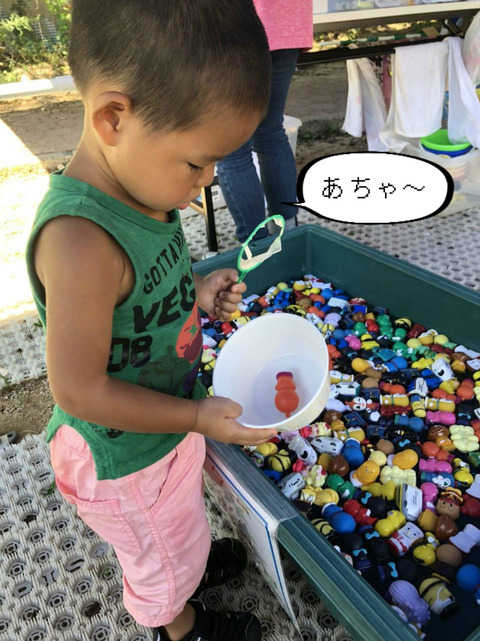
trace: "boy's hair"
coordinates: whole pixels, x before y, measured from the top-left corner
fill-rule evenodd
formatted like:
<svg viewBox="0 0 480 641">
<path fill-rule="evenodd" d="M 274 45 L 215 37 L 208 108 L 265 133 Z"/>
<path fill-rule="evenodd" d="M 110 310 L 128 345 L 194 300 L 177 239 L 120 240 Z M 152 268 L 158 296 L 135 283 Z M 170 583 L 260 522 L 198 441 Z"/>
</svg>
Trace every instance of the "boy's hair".
<svg viewBox="0 0 480 641">
<path fill-rule="evenodd" d="M 78 89 L 84 95 L 93 81 L 101 80 L 114 81 L 130 99 L 134 110 L 152 130 L 186 128 L 196 124 L 207 111 L 231 107 L 240 112 L 266 112 L 270 95 L 271 63 L 266 35 L 251 0 L 73 0 L 69 64 Z"/>
</svg>

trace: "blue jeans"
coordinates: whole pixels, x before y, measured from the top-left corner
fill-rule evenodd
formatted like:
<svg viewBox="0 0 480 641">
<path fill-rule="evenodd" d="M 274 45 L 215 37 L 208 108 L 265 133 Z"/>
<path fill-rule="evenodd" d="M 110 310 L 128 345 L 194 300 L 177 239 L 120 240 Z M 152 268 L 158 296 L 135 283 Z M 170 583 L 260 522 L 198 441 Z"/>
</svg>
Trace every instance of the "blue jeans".
<svg viewBox="0 0 480 641">
<path fill-rule="evenodd" d="M 269 215 L 280 214 L 287 220 L 296 217 L 297 207 L 281 204 L 285 202 L 296 202 L 296 170 L 295 159 L 283 126 L 283 115 L 289 87 L 295 68 L 299 52 L 296 48 L 271 51 L 273 67 L 271 97 L 267 114 L 250 139 L 241 147 L 217 163 L 218 181 L 223 193 L 227 206 L 234 220 L 238 239 L 243 242 L 265 218 L 265 197 L 267 201 Z M 253 163 L 252 150 L 257 153 L 260 167 L 261 182 Z M 265 236 L 269 233 L 265 229 L 256 236 L 256 240 Z"/>
</svg>

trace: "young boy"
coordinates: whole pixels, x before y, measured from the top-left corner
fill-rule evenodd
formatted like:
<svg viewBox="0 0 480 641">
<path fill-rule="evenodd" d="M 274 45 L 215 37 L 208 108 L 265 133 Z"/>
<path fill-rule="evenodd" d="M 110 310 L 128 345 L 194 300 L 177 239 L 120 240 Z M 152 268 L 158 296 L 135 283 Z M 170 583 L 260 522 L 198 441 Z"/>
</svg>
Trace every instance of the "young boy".
<svg viewBox="0 0 480 641">
<path fill-rule="evenodd" d="M 189 599 L 198 589 L 232 577 L 242 567 L 241 548 L 228 540 L 219 543 L 207 562 L 211 544 L 202 493 L 202 472 L 205 436 L 229 443 L 259 445 L 273 436 L 271 430 L 250 430 L 237 423 L 242 407 L 227 398 L 207 398 L 197 377 L 202 347 L 199 308 L 228 320 L 245 290 L 233 269 L 216 271 L 204 278 L 193 275 L 178 212 L 212 180 L 215 162 L 243 144 L 251 136 L 264 114 L 269 100 L 270 68 L 267 40 L 250 0 L 73 0 L 70 65 L 85 106 L 84 132 L 78 149 L 66 170 L 51 177 L 50 188 L 39 208 L 26 253 L 34 297 L 47 333 L 47 362 L 51 388 L 57 404 L 47 430 L 58 488 L 88 525 L 113 546 L 123 570 L 125 607 L 140 624 L 155 628 L 155 641 L 256 641 L 262 637 L 258 620 L 248 613 L 218 614 Z"/>
</svg>

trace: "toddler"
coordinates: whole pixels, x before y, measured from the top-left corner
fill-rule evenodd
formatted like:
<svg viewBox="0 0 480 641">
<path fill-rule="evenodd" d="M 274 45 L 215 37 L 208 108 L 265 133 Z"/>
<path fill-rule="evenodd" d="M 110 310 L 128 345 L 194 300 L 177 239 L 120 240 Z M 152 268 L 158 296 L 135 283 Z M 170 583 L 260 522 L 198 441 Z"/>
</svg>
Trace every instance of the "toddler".
<svg viewBox="0 0 480 641">
<path fill-rule="evenodd" d="M 265 113 L 269 102 L 270 60 L 265 33 L 249 0 L 73 0 L 69 63 L 85 107 L 84 131 L 77 151 L 65 170 L 52 175 L 48 192 L 39 207 L 27 249 L 27 263 L 35 302 L 46 331 L 49 381 L 56 405 L 47 429 L 57 486 L 67 501 L 76 504 L 79 516 L 114 548 L 123 571 L 124 605 L 138 623 L 153 628 L 154 641 L 256 641 L 261 639 L 260 623 L 252 614 L 211 612 L 193 597 L 203 589 L 231 579 L 246 566 L 242 545 L 227 538 L 212 544 L 203 501 L 202 471 L 206 436 L 227 443 L 257 445 L 273 437 L 272 431 L 247 429 L 236 421 L 243 410 L 228 398 L 208 398 L 198 378 L 202 339 L 199 309 L 228 320 L 245 290 L 234 269 L 218 270 L 203 278 L 193 273 L 179 214 L 213 178 L 215 162 L 241 146 L 253 133 Z"/>
</svg>

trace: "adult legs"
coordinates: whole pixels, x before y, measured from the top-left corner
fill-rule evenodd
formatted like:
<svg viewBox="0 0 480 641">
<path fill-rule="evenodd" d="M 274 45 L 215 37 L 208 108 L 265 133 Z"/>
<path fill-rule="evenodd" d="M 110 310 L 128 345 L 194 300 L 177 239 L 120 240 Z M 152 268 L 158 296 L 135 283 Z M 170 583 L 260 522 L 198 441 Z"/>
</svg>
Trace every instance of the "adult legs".
<svg viewBox="0 0 480 641">
<path fill-rule="evenodd" d="M 246 240 L 251 233 L 265 218 L 265 198 L 262 186 L 252 159 L 252 143 L 249 139 L 244 145 L 217 163 L 218 182 L 222 190 L 225 201 L 235 223 L 237 238 L 242 242 Z M 256 240 L 266 236 L 268 232 L 264 229 L 256 235 Z"/>
<path fill-rule="evenodd" d="M 273 66 L 272 89 L 268 112 L 251 139 L 241 147 L 217 164 L 218 180 L 230 212 L 235 222 L 238 239 L 243 242 L 248 237 L 255 227 L 265 219 L 265 196 L 270 214 L 282 214 L 287 220 L 295 217 L 298 209 L 281 203 L 296 201 L 296 171 L 294 155 L 289 145 L 287 136 L 283 127 L 283 116 L 287 94 L 298 56 L 298 50 L 287 49 L 271 52 Z M 261 176 L 261 183 L 253 162 L 252 149 L 258 154 Z M 257 235 L 256 239 L 267 236 L 267 229 Z"/>
<path fill-rule="evenodd" d="M 257 153 L 259 161 L 262 185 L 267 201 L 269 215 L 280 214 L 288 221 L 296 216 L 298 208 L 283 203 L 296 201 L 296 171 L 295 158 L 289 143 L 288 138 L 283 126 L 283 117 L 289 88 L 298 57 L 299 51 L 295 49 L 286 49 L 271 52 L 273 65 L 272 90 L 268 113 L 257 129 L 252 138 L 252 148 Z"/>
</svg>

